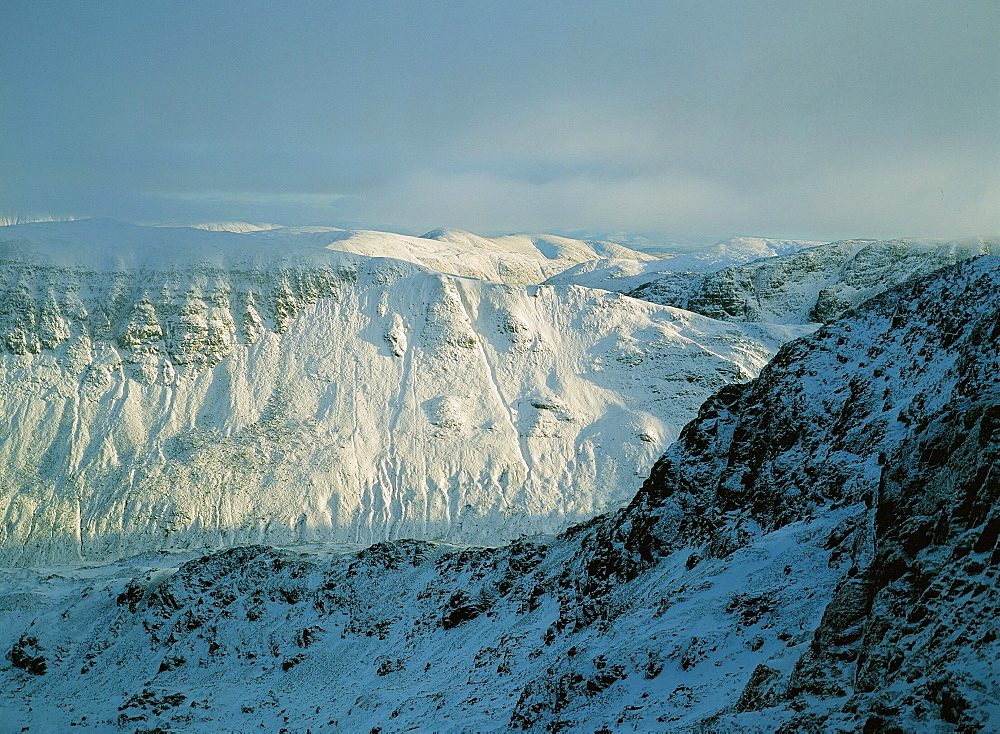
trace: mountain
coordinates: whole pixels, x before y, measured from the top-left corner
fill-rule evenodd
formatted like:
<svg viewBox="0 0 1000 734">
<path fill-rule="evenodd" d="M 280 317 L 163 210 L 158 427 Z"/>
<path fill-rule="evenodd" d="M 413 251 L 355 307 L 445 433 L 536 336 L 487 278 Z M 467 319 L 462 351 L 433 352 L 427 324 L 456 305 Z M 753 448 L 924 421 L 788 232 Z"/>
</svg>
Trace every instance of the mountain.
<svg viewBox="0 0 1000 734">
<path fill-rule="evenodd" d="M 73 217 L 55 217 L 47 215 L 24 215 L 12 214 L 10 215 L 0 215 L 0 227 L 12 226 L 29 223 L 40 222 L 73 221 Z"/>
<path fill-rule="evenodd" d="M 489 238 L 454 229 L 437 229 L 422 235 L 422 239 L 429 239 L 441 242 L 462 245 L 469 249 L 482 249 L 504 254 L 511 253 L 518 253 L 536 258 L 540 255 L 547 259 L 579 262 L 601 258 L 615 258 L 645 261 L 656 260 L 655 256 L 629 248 L 617 243 L 592 239 L 582 240 L 547 234 L 537 235 L 515 234 Z"/>
<path fill-rule="evenodd" d="M 234 221 L 226 221 L 222 222 L 207 222 L 189 225 L 194 228 L 210 231 L 224 231 L 238 233 L 243 233 L 272 230 L 282 228 L 278 225 L 263 223 L 253 223 Z"/>
<path fill-rule="evenodd" d="M 509 284 L 538 284 L 550 277 L 578 263 L 601 258 L 614 257 L 644 261 L 656 258 L 612 243 L 576 240 L 552 235 L 512 235 L 495 238 L 488 238 L 457 230 L 438 229 L 419 237 L 372 230 L 344 230 L 322 227 L 284 227 L 276 230 L 247 233 L 248 237 L 256 241 L 282 247 L 309 244 L 370 257 L 389 257 L 417 264 L 441 273 Z"/>
<path fill-rule="evenodd" d="M 280 239 L 281 230 L 243 234 L 83 221 L 11 227 L 0 245 L 0 411 L 11 423 L 0 439 L 0 563 L 7 565 L 119 558 L 150 550 L 314 541 L 365 543 L 403 537 L 497 544 L 525 533 L 556 531 L 628 500 L 641 476 L 708 395 L 727 383 L 751 378 L 795 330 L 730 325 L 622 296 L 579 288 L 496 284 L 444 275 L 401 260 L 355 256 L 327 249 L 328 233 Z"/>
<path fill-rule="evenodd" d="M 800 324 L 829 321 L 890 287 L 906 280 L 973 257 L 998 252 L 998 240 L 975 238 L 955 241 L 933 240 L 855 240 L 836 242 L 785 255 L 704 273 L 676 271 L 629 289 L 633 281 L 621 281 L 625 287 L 612 289 L 652 302 L 679 307 L 726 321 L 757 321 Z M 568 270 L 560 279 L 568 280 L 573 272 Z"/>
<path fill-rule="evenodd" d="M 1000 452 L 1000 258 L 986 256 L 898 286 L 803 339 L 787 344 L 753 382 L 726 386 L 704 404 L 626 507 L 551 536 L 525 538 L 500 548 L 459 548 L 436 542 L 399 540 L 356 551 L 319 546 L 285 550 L 252 545 L 207 555 L 148 554 L 111 566 L 7 571 L 1 639 L 10 652 L 0 696 L 12 726 L 244 731 L 253 728 L 374 730 L 823 731 L 994 731 L 1000 728 L 1000 645 L 993 624 L 1000 603 L 997 457 Z"/>
<path fill-rule="evenodd" d="M 548 279 L 546 283 L 560 285 L 574 284 L 620 292 L 628 292 L 672 274 L 705 273 L 766 258 L 778 257 L 822 244 L 814 241 L 770 239 L 751 237 L 736 237 L 684 254 L 668 256 L 662 255 L 660 259 L 642 261 L 632 257 L 611 257 L 598 260 L 592 259 L 570 267 Z M 692 280 L 687 276 L 684 281 Z"/>
<path fill-rule="evenodd" d="M 694 256 L 694 262 L 727 261 L 728 265 L 738 260 L 744 262 L 754 259 L 790 253 L 808 246 L 822 244 L 818 241 L 795 240 L 775 238 L 736 236 L 720 240 L 717 236 L 684 234 L 661 231 L 642 233 L 620 231 L 574 230 L 560 233 L 572 238 L 594 241 L 610 242 L 625 246 L 631 249 L 657 255 L 662 258 L 677 257 L 688 254 Z M 743 260 L 748 254 L 750 259 Z"/>
<path fill-rule="evenodd" d="M 805 249 L 823 244 L 817 241 L 753 237 L 740 236 L 721 241 L 712 246 L 674 257 L 669 260 L 674 267 L 674 272 L 683 271 L 699 272 L 714 271 L 728 266 L 747 263 L 762 259 L 789 255 Z"/>
<path fill-rule="evenodd" d="M 587 240 L 596 240 L 615 243 L 640 251 L 662 256 L 676 254 L 680 252 L 690 252 L 710 247 L 718 241 L 717 237 L 706 235 L 695 235 L 663 231 L 639 232 L 616 230 L 579 229 L 560 232 L 560 234 L 573 238 Z"/>
</svg>

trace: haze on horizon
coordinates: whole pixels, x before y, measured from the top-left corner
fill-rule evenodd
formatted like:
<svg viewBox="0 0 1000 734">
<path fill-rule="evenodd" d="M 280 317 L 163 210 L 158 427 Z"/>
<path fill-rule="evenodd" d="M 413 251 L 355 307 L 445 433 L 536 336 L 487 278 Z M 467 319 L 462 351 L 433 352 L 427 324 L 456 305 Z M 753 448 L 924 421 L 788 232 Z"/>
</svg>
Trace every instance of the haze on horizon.
<svg viewBox="0 0 1000 734">
<path fill-rule="evenodd" d="M 1000 233 L 1000 5 L 993 0 L 846 2 L 493 2 L 357 3 L 306 1 L 91 3 L 74 0 L 7 0 L 0 46 L 0 215 L 106 216 L 139 221 L 248 220 L 289 224 L 353 222 L 418 231 L 444 225 L 478 232 L 616 230 L 714 235 L 745 234 L 814 238 L 975 235 Z"/>
</svg>

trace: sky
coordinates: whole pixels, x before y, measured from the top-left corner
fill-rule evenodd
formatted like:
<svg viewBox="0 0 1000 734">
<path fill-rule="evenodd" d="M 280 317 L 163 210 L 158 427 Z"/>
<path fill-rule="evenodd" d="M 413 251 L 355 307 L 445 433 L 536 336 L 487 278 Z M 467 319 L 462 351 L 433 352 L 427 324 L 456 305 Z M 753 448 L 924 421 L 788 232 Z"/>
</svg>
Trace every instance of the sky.
<svg viewBox="0 0 1000 734">
<path fill-rule="evenodd" d="M 848 0 L 805 2 L 589 0 L 366 2 L 173 0 L 169 1 L 0 0 L 0 215 L 104 216 L 142 222 L 241 221 L 383 227 L 414 233 L 446 226 L 478 232 L 637 232 L 716 236 L 747 235 L 812 238 L 1000 235 L 1000 3 L 995 0 Z"/>
</svg>

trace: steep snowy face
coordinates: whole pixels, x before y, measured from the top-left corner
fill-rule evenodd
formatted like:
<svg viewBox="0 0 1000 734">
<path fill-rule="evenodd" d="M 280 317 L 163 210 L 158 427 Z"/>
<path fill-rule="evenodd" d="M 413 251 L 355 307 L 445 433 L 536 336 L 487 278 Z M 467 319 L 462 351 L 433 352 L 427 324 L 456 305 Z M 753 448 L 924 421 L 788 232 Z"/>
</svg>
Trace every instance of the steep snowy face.
<svg viewBox="0 0 1000 734">
<path fill-rule="evenodd" d="M 790 323 L 827 322 L 887 289 L 906 280 L 973 257 L 996 252 L 998 246 L 995 240 L 972 239 L 950 242 L 915 240 L 867 241 L 843 241 L 708 273 L 674 271 L 634 288 L 612 288 L 637 298 L 690 310 L 722 320 Z"/>
<path fill-rule="evenodd" d="M 418 726 L 449 730 L 558 730 L 562 729 L 759 731 L 993 731 L 1000 728 L 1000 642 L 992 625 L 1000 604 L 1000 484 L 996 477 L 1000 440 L 1000 258 L 982 258 L 894 289 L 853 314 L 785 347 L 754 383 L 724 388 L 703 406 L 628 506 L 552 537 L 533 537 L 494 549 L 461 549 L 433 542 L 395 541 L 352 553 L 324 548 L 238 548 L 191 560 L 155 553 L 118 566 L 7 572 L 0 642 L 10 650 L 0 692 L 10 722 L 59 729 L 76 722 L 95 727 L 183 727 L 238 731 L 254 726 L 402 730 Z"/>
<path fill-rule="evenodd" d="M 233 233 L 157 229 L 93 222 L 19 227 L 0 248 L 0 411 L 11 423 L 0 441 L 0 564 L 22 564 L 78 558 L 107 559 L 151 549 L 328 540 L 368 543 L 396 537 L 443 538 L 492 544 L 527 533 L 554 531 L 629 499 L 635 483 L 712 390 L 755 375 L 787 333 L 753 331 L 620 296 L 578 288 L 516 287 L 452 278 L 397 260 L 363 258 L 330 251 L 320 243 L 290 247 Z"/>
</svg>

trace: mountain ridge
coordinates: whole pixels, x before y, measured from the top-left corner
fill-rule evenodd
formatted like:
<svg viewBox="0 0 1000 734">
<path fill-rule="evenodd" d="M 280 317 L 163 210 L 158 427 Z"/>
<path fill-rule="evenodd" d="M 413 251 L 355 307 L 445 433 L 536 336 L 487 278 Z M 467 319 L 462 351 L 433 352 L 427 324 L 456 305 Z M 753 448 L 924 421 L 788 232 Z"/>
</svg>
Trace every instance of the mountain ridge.
<svg viewBox="0 0 1000 734">
<path fill-rule="evenodd" d="M 621 296 L 574 287 L 502 285 L 441 275 L 413 263 L 334 252 L 325 245 L 326 235 L 293 239 L 294 247 L 262 236 L 185 229 L 170 230 L 96 221 L 27 227 L 30 235 L 0 242 L 0 405 L 17 428 L 0 441 L 0 501 L 7 520 L 0 545 L 2 562 L 20 565 L 78 558 L 108 559 L 148 549 L 322 540 L 367 543 L 406 535 L 493 544 L 528 532 L 551 532 L 628 499 L 633 478 L 646 470 L 706 395 L 724 383 L 750 378 L 795 329 L 733 326 Z"/>
<path fill-rule="evenodd" d="M 750 263 L 730 266 L 703 274 L 673 273 L 631 289 L 621 289 L 633 297 L 683 308 L 726 321 L 762 321 L 782 323 L 826 322 L 896 284 L 976 256 L 997 253 L 997 241 L 980 237 L 961 240 L 851 240 L 836 242 Z"/>
<path fill-rule="evenodd" d="M 185 562 L 177 571 L 163 565 L 70 573 L 48 581 L 48 601 L 17 602 L 3 633 L 11 646 L 8 701 L 14 721 L 85 722 L 93 726 L 173 726 L 238 730 L 248 724 L 400 729 L 432 723 L 445 730 L 564 730 L 587 726 L 618 730 L 732 731 L 994 730 L 1000 722 L 1000 673 L 993 668 L 1000 644 L 987 626 L 1000 606 L 996 463 L 998 453 L 1000 258 L 986 256 L 904 284 L 785 347 L 752 383 L 725 387 L 704 404 L 626 507 L 576 526 L 556 537 L 527 538 L 502 548 L 472 550 L 403 539 L 358 552 L 238 548 Z M 331 673 L 356 681 L 357 696 L 329 687 Z M 249 700 L 217 693 L 220 679 L 225 690 L 251 690 Z M 53 624 L 61 616 L 82 624 Z"/>
</svg>

